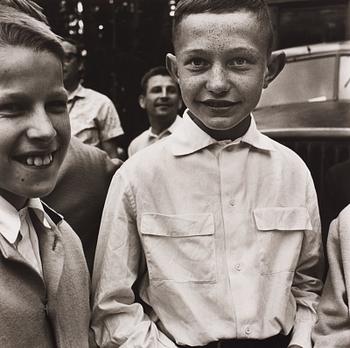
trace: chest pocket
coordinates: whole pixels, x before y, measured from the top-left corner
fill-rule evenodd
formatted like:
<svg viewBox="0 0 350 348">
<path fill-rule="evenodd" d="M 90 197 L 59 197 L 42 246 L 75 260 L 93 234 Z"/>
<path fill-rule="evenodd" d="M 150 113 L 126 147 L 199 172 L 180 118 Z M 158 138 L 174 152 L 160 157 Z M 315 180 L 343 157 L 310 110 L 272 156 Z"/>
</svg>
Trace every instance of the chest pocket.
<svg viewBox="0 0 350 348">
<path fill-rule="evenodd" d="M 216 278 L 215 242 L 214 235 L 214 220 L 212 214 L 196 214 L 168 215 L 148 213 L 142 215 L 141 224 L 141 236 L 144 247 L 150 279 L 151 281 L 200 282 L 215 282 Z"/>
<path fill-rule="evenodd" d="M 312 228 L 310 218 L 307 209 L 303 207 L 270 207 L 268 208 L 256 208 L 253 212 L 257 230 L 257 234 L 260 263 L 260 268 L 261 274 L 272 274 L 282 272 L 294 272 L 296 268 L 302 245 L 304 233 L 308 233 Z"/>
</svg>

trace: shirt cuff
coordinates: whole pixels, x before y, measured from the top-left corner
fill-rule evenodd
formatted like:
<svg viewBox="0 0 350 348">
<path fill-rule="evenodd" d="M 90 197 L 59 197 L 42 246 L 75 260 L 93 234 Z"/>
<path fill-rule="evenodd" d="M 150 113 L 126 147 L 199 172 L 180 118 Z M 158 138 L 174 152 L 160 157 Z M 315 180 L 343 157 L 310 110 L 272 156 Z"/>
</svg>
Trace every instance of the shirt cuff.
<svg viewBox="0 0 350 348">
<path fill-rule="evenodd" d="M 299 321 L 301 322 L 296 322 L 292 333 L 292 337 L 288 347 L 295 345 L 297 345 L 303 348 L 312 348 L 311 332 L 315 323 L 312 321 Z"/>
</svg>

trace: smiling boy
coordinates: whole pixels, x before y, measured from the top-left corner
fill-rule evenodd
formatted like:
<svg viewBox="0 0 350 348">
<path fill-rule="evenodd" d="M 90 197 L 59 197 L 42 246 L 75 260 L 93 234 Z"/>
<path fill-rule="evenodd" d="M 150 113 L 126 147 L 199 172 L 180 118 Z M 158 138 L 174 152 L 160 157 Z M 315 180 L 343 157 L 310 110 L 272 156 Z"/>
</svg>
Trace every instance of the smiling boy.
<svg viewBox="0 0 350 348">
<path fill-rule="evenodd" d="M 134 156 L 118 171 L 112 182 L 104 210 L 94 267 L 93 284 L 94 297 L 93 326 L 100 347 L 200 347 L 271 348 L 294 347 L 311 348 L 311 330 L 316 319 L 315 313 L 321 288 L 322 248 L 317 198 L 311 176 L 305 165 L 295 153 L 263 135 L 257 130 L 251 113 L 258 102 L 262 89 L 267 87 L 283 66 L 283 56 L 271 56 L 272 28 L 265 3 L 260 0 L 180 0 L 175 11 L 173 35 L 175 55 L 167 55 L 168 68 L 179 84 L 187 109 L 180 127 L 169 137 Z"/>
<path fill-rule="evenodd" d="M 0 5 L 0 208 L 0 310 L 1 314 L 0 327 L 0 346 L 5 348 L 22 347 L 88 347 L 89 316 L 89 275 L 79 239 L 61 217 L 38 199 L 52 191 L 56 183 L 59 169 L 65 156 L 70 139 L 70 128 L 66 104 L 67 94 L 63 86 L 62 68 L 63 50 L 58 39 L 50 30 L 45 23 L 15 9 L 21 3 L 36 12 L 36 6 L 31 7 L 31 2 L 19 1 L 12 4 L 15 8 Z"/>
</svg>

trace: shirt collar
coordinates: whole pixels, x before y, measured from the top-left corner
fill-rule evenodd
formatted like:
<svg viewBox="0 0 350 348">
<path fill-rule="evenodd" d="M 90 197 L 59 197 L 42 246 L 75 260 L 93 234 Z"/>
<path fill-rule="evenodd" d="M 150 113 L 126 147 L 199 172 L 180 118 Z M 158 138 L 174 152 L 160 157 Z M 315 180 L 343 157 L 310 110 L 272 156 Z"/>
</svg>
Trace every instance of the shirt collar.
<svg viewBox="0 0 350 348">
<path fill-rule="evenodd" d="M 45 228 L 49 228 L 50 229 L 51 227 L 45 215 L 46 215 L 43 205 L 40 199 L 38 198 L 30 198 L 27 205 L 28 208 L 32 208 L 39 220 Z"/>
<path fill-rule="evenodd" d="M 75 98 L 85 98 L 85 94 L 84 87 L 80 84 L 78 84 L 77 88 L 75 90 L 68 94 L 68 101 L 70 101 L 74 99 Z"/>
<path fill-rule="evenodd" d="M 28 208 L 32 208 L 39 220 L 45 228 L 51 228 L 49 223 L 45 216 L 45 212 L 42 204 L 39 198 L 30 198 L 25 208 L 22 208 L 20 212 L 16 210 L 17 209 L 1 196 L 0 197 L 0 233 L 8 242 L 12 244 L 16 241 L 21 225 L 20 213 L 22 211 Z"/>
<path fill-rule="evenodd" d="M 174 156 L 178 156 L 187 155 L 219 142 L 207 134 L 192 121 L 186 110 L 182 121 L 174 132 L 174 136 L 172 138 L 172 152 Z M 252 118 L 250 126 L 245 134 L 240 139 L 240 141 L 248 144 L 258 149 L 266 151 L 272 151 L 273 147 L 270 139 L 258 131 L 252 114 Z"/>
<path fill-rule="evenodd" d="M 168 129 L 170 133 L 172 133 L 178 128 L 182 121 L 182 118 L 181 117 L 177 115 L 174 121 L 170 126 Z"/>
<path fill-rule="evenodd" d="M 152 132 L 152 128 L 150 127 L 148 130 L 148 134 L 149 138 L 161 138 L 165 133 L 169 133 L 171 134 L 178 128 L 180 123 L 182 122 L 182 118 L 181 117 L 177 115 L 173 123 L 166 129 L 159 134 L 157 135 Z"/>
</svg>

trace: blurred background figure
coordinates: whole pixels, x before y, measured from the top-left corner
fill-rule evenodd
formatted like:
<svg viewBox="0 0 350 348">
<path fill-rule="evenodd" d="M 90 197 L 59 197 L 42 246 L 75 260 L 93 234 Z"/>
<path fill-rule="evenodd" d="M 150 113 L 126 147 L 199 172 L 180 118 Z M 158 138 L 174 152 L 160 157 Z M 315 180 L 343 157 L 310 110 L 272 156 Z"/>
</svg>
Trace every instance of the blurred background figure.
<svg viewBox="0 0 350 348">
<path fill-rule="evenodd" d="M 139 103 L 142 109 L 146 111 L 150 125 L 150 128 L 143 132 L 131 142 L 128 151 L 129 157 L 138 151 L 171 134 L 181 121 L 181 117 L 177 116 L 182 104 L 182 102 L 178 85 L 169 74 L 167 70 L 164 66 L 158 66 L 148 71 L 143 77 L 141 81 L 141 86 L 142 92 L 139 98 Z"/>
<path fill-rule="evenodd" d="M 81 80 L 83 68 L 83 61 L 81 53 L 77 44 L 71 40 L 63 41 L 63 46 L 65 54 L 63 70 L 64 76 L 64 85 L 69 94 L 68 99 L 68 109 L 70 118 L 72 134 L 82 140 L 84 143 L 95 146 L 103 150 L 112 158 L 123 158 L 123 150 L 120 145 L 120 137 L 124 134 L 117 111 L 112 101 L 106 96 L 92 89 L 86 88 L 81 85 Z"/>
<path fill-rule="evenodd" d="M 115 172 L 121 165 L 122 161 L 115 159 L 110 159 L 105 152 L 97 148 L 82 143 L 79 139 L 72 137 L 66 156 L 60 169 L 58 179 L 54 190 L 47 196 L 43 198 L 43 201 L 59 212 L 70 225 L 79 237 L 82 243 L 85 257 L 91 275 L 102 212 L 109 185 L 112 178 Z"/>
</svg>

